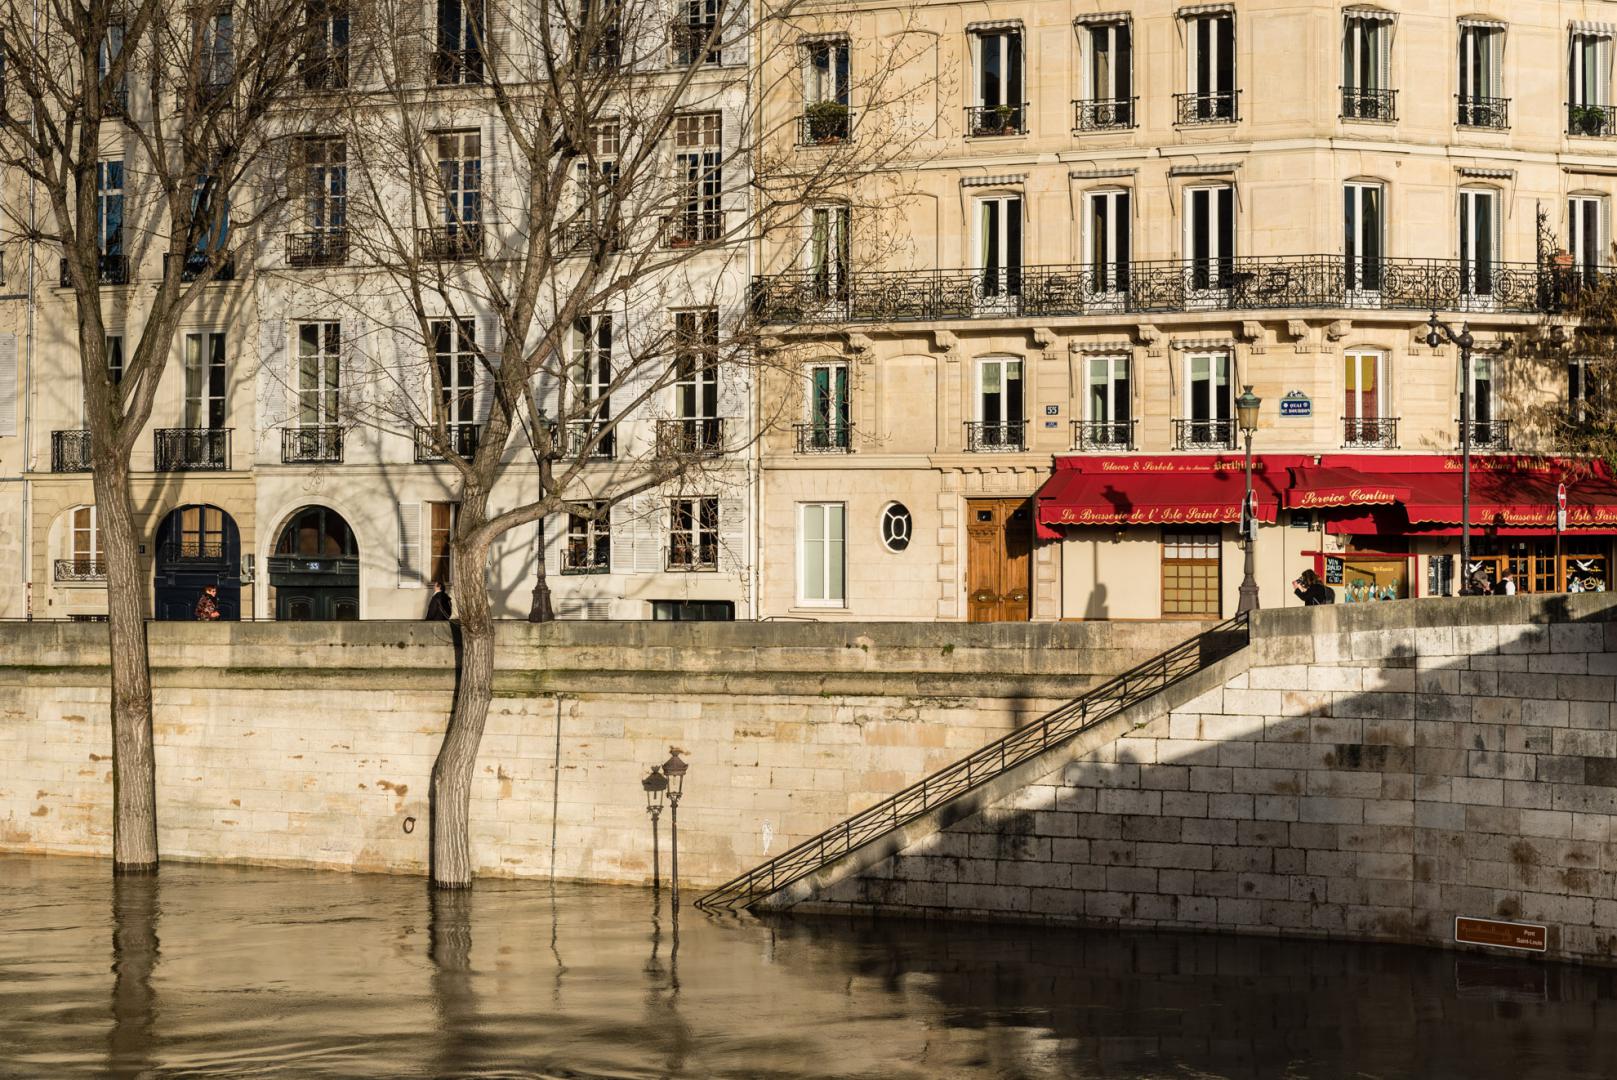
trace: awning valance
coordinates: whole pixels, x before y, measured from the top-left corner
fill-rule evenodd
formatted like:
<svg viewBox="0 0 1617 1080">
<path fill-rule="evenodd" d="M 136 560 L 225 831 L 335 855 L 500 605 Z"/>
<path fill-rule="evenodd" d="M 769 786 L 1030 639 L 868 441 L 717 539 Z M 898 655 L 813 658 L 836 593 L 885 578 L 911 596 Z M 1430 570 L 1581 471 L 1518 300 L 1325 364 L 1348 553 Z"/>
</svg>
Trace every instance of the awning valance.
<svg viewBox="0 0 1617 1080">
<path fill-rule="evenodd" d="M 1458 19 L 1458 25 L 1462 27 L 1469 27 L 1487 29 L 1504 29 L 1508 28 L 1508 23 L 1502 20 L 1476 16 L 1466 16 Z"/>
<path fill-rule="evenodd" d="M 1578 35 L 1612 37 L 1617 31 L 1617 24 L 1607 22 L 1585 21 L 1572 21 L 1569 28 L 1571 33 Z"/>
<path fill-rule="evenodd" d="M 1378 8 L 1360 7 L 1348 7 L 1342 12 L 1347 19 L 1364 21 L 1387 22 L 1394 22 L 1397 18 L 1397 13 Z"/>
<path fill-rule="evenodd" d="M 1241 458 L 1179 458 L 1133 457 L 1104 459 L 1095 472 L 1059 468 L 1035 495 L 1036 521 L 1040 527 L 1070 527 L 1151 524 L 1178 527 L 1207 526 L 1239 522 L 1245 490 L 1244 464 Z M 1270 473 L 1267 469 L 1254 473 L 1254 493 L 1258 520 L 1272 522 L 1276 519 L 1281 497 L 1275 482 L 1285 483 L 1285 469 Z"/>
<path fill-rule="evenodd" d="M 1236 6 L 1232 3 L 1203 3 L 1180 7 L 1176 14 L 1181 19 L 1214 14 L 1233 14 Z"/>
<path fill-rule="evenodd" d="M 1081 14 L 1074 18 L 1075 25 L 1093 25 L 1130 22 L 1132 17 L 1128 11 L 1111 11 L 1092 14 Z"/>
<path fill-rule="evenodd" d="M 1001 19 L 999 20 L 985 20 L 968 23 L 964 30 L 969 33 L 974 33 L 998 30 L 1012 30 L 1021 31 L 1024 23 L 1019 19 Z"/>
<path fill-rule="evenodd" d="M 1410 496 L 1407 486 L 1387 482 L 1388 478 L 1368 475 L 1355 469 L 1344 467 L 1308 467 L 1291 470 L 1291 485 L 1286 492 L 1287 508 L 1319 510 L 1351 506 L 1388 505 L 1404 501 Z"/>
</svg>

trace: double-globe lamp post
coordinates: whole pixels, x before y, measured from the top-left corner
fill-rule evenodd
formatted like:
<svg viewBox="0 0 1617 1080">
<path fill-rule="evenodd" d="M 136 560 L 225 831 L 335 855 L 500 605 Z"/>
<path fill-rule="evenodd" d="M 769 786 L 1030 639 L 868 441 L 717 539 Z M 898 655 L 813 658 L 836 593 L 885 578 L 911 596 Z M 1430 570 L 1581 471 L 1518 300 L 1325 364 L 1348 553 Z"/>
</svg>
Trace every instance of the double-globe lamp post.
<svg viewBox="0 0 1617 1080">
<path fill-rule="evenodd" d="M 1241 524 L 1244 553 L 1244 575 L 1239 590 L 1237 614 L 1246 614 L 1259 608 L 1259 589 L 1255 576 L 1255 543 L 1257 531 L 1257 517 L 1253 488 L 1253 436 L 1257 428 L 1261 399 L 1254 393 L 1251 385 L 1246 385 L 1235 403 L 1238 426 L 1244 437 L 1245 455 L 1245 490 L 1241 516 Z"/>
<path fill-rule="evenodd" d="M 1429 347 L 1436 350 L 1444 339 L 1458 346 L 1460 357 L 1460 428 L 1462 463 L 1461 567 L 1456 584 L 1457 591 L 1464 592 L 1469 581 L 1471 544 L 1470 539 L 1470 487 L 1472 424 L 1470 396 L 1471 386 L 1471 356 L 1475 341 L 1468 323 L 1462 323 L 1458 334 L 1446 323 L 1440 322 L 1434 309 L 1427 323 L 1428 331 L 1425 340 Z"/>
</svg>

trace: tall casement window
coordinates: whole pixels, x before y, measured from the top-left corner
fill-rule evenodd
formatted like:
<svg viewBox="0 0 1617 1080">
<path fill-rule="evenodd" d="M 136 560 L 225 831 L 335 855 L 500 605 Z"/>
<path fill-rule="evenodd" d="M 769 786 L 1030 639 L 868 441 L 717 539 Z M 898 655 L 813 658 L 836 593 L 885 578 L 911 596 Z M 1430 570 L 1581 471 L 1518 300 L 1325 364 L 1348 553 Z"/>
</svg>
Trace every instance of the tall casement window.
<svg viewBox="0 0 1617 1080">
<path fill-rule="evenodd" d="M 1345 185 L 1343 207 L 1345 272 L 1348 289 L 1354 292 L 1377 292 L 1382 286 L 1384 250 L 1384 187 L 1378 183 L 1353 182 Z"/>
<path fill-rule="evenodd" d="M 1567 400 L 1570 422 L 1583 423 L 1591 420 L 1597 388 L 1593 385 L 1595 364 L 1588 357 L 1573 357 L 1567 361 Z"/>
<path fill-rule="evenodd" d="M 346 141 L 343 137 L 318 136 L 301 139 L 297 147 L 293 177 L 294 193 L 301 231 L 288 237 L 288 259 L 293 266 L 339 265 L 347 260 L 346 210 L 347 166 Z"/>
<path fill-rule="evenodd" d="M 484 78 L 487 49 L 487 20 L 484 0 L 436 0 L 436 47 L 433 54 L 432 71 L 433 81 L 440 85 L 481 83 Z"/>
<path fill-rule="evenodd" d="M 1473 353 L 1471 360 L 1470 385 L 1470 419 L 1472 423 L 1471 439 L 1473 446 L 1486 449 L 1503 448 L 1508 444 L 1508 424 L 1497 415 L 1497 405 L 1492 391 L 1493 373 L 1495 358 L 1488 353 Z"/>
<path fill-rule="evenodd" d="M 1370 351 L 1346 353 L 1344 374 L 1343 443 L 1350 447 L 1377 447 L 1392 448 L 1396 446 L 1395 424 L 1387 417 L 1386 390 L 1386 359 L 1382 353 Z"/>
<path fill-rule="evenodd" d="M 452 577 L 451 545 L 458 519 L 459 502 L 430 502 L 424 504 L 427 520 L 427 532 L 429 581 L 450 582 Z"/>
<path fill-rule="evenodd" d="M 482 174 L 481 134 L 476 130 L 440 132 L 434 136 L 439 189 L 432 240 L 433 255 L 441 257 L 459 255 L 476 249 L 481 240 Z"/>
<path fill-rule="evenodd" d="M 1183 396 L 1184 418 L 1176 422 L 1178 449 L 1224 449 L 1234 446 L 1234 431 L 1232 399 L 1231 357 L 1227 352 L 1186 354 L 1183 365 Z"/>
<path fill-rule="evenodd" d="M 832 361 L 810 364 L 807 370 L 808 385 L 807 390 L 805 426 L 800 435 L 799 452 L 845 451 L 849 449 L 851 433 L 848 366 L 844 363 Z"/>
<path fill-rule="evenodd" d="M 597 501 L 578 504 L 569 512 L 565 542 L 562 552 L 561 573 L 566 574 L 594 574 L 611 572 L 611 508 L 606 502 Z"/>
<path fill-rule="evenodd" d="M 1509 128 L 1509 100 L 1503 97 L 1503 60 L 1505 23 L 1487 20 L 1462 20 L 1459 27 L 1459 36 L 1457 122 L 1460 126 L 1500 129 Z"/>
<path fill-rule="evenodd" d="M 723 190 L 721 114 L 714 112 L 675 117 L 675 159 L 676 177 L 681 189 L 680 207 L 670 229 L 669 242 L 676 247 L 718 240 L 723 232 L 722 194 Z"/>
<path fill-rule="evenodd" d="M 847 296 L 850 256 L 849 225 L 849 208 L 845 205 L 813 207 L 809 211 L 809 234 L 806 252 L 814 297 L 820 301 L 845 300 Z"/>
<path fill-rule="evenodd" d="M 306 50 L 300 60 L 299 70 L 305 88 L 311 90 L 341 89 L 348 86 L 351 13 L 348 0 L 309 0 L 304 9 L 308 40 Z"/>
<path fill-rule="evenodd" d="M 1568 83 L 1569 101 L 1568 132 L 1573 135 L 1588 136 L 1607 136 L 1617 134 L 1617 119 L 1611 106 L 1612 53 L 1611 33 L 1608 29 L 1587 24 L 1575 24 L 1569 38 L 1569 62 Z"/>
<path fill-rule="evenodd" d="M 1471 298 L 1491 298 L 1494 288 L 1500 230 L 1498 191 L 1491 189 L 1462 189 L 1459 194 L 1459 233 L 1458 244 L 1461 267 L 1461 296 Z"/>
<path fill-rule="evenodd" d="M 722 56 L 720 19 L 723 7 L 721 0 L 679 0 L 676 6 L 679 14 L 673 28 L 675 63 L 682 66 L 697 64 L 718 64 L 722 62 Z"/>
<path fill-rule="evenodd" d="M 1366 9 L 1348 10 L 1345 15 L 1342 51 L 1341 116 L 1345 119 L 1382 121 L 1389 122 L 1396 119 L 1396 91 L 1391 88 L 1390 69 L 1391 40 L 1395 16 L 1392 12 Z"/>
<path fill-rule="evenodd" d="M 991 302 L 995 298 L 1018 297 L 1021 293 L 1023 257 L 1023 236 L 1022 199 L 1018 196 L 1002 196 L 976 200 L 976 230 L 973 240 L 977 265 L 981 268 L 980 295 Z"/>
<path fill-rule="evenodd" d="M 124 215 L 124 164 L 122 160 L 99 161 L 96 166 L 97 188 L 97 216 L 98 244 L 101 255 L 101 280 L 105 283 L 122 282 L 127 277 L 122 246 L 122 227 Z"/>
<path fill-rule="evenodd" d="M 798 600 L 801 605 L 837 607 L 845 606 L 845 503 L 805 503 L 799 505 L 799 549 Z"/>
<path fill-rule="evenodd" d="M 199 26 L 200 40 L 199 54 L 201 65 L 199 84 L 204 95 L 223 91 L 229 86 L 234 74 L 234 15 L 227 7 L 224 11 L 216 11 L 202 19 Z"/>
<path fill-rule="evenodd" d="M 722 421 L 718 414 L 719 337 L 717 312 L 710 309 L 675 313 L 675 379 L 674 390 L 676 450 L 682 453 L 710 453 L 722 448 Z"/>
<path fill-rule="evenodd" d="M 96 510 L 94 506 L 81 506 L 73 510 L 70 526 L 69 555 L 71 562 L 71 574 L 67 580 L 93 580 L 102 578 L 105 572 L 103 564 Z M 66 575 L 58 573 L 56 578 L 61 579 Z"/>
<path fill-rule="evenodd" d="M 718 566 L 719 538 L 719 500 L 715 497 L 677 498 L 670 501 L 670 525 L 667 567 L 671 570 L 691 571 L 700 570 L 716 570 Z"/>
<path fill-rule="evenodd" d="M 1132 448 L 1132 391 L 1130 375 L 1130 359 L 1126 356 L 1093 356 L 1086 359 L 1085 415 L 1077 442 L 1078 448 L 1103 448 L 1124 450 Z"/>
<path fill-rule="evenodd" d="M 1164 530 L 1162 537 L 1162 614 L 1164 618 L 1196 618 L 1217 617 L 1220 613 L 1220 536 L 1215 532 L 1196 532 Z"/>
<path fill-rule="evenodd" d="M 802 145 L 821 145 L 842 142 L 851 137 L 852 117 L 850 110 L 850 48 L 847 39 L 813 41 L 803 49 L 804 117 L 799 140 Z"/>
<path fill-rule="evenodd" d="M 450 443 L 457 451 L 472 445 L 477 427 L 476 392 L 478 357 L 474 322 L 470 319 L 437 320 L 431 323 L 433 357 L 439 391 L 434 402 L 433 419 L 435 425 L 443 425 Z"/>
<path fill-rule="evenodd" d="M 1184 192 L 1184 250 L 1188 263 L 1191 290 L 1222 290 L 1228 288 L 1234 271 L 1235 239 L 1235 211 L 1234 188 L 1229 185 L 1189 187 Z"/>
<path fill-rule="evenodd" d="M 340 423 L 339 412 L 341 385 L 340 363 L 342 347 L 341 323 L 337 321 L 300 323 L 297 328 L 298 368 L 298 425 L 303 428 L 333 427 Z"/>
<path fill-rule="evenodd" d="M 1127 190 L 1092 191 L 1086 194 L 1085 241 L 1093 292 L 1110 297 L 1127 293 L 1129 286 L 1129 267 L 1131 256 L 1131 196 Z"/>
<path fill-rule="evenodd" d="M 968 449 L 999 449 L 1014 450 L 1023 448 L 1024 424 L 1023 366 L 1021 360 L 1010 358 L 989 358 L 979 361 L 977 369 L 977 427 Z"/>
<path fill-rule="evenodd" d="M 614 326 L 611 314 L 602 313 L 575 319 L 572 336 L 571 400 L 565 404 L 570 418 L 567 452 L 575 456 L 588 450 L 589 456 L 607 458 L 614 455 L 616 431 L 608 429 L 612 417 L 610 395 L 613 373 Z"/>
<path fill-rule="evenodd" d="M 622 135 L 620 123 L 614 119 L 595 124 L 591 129 L 593 155 L 580 158 L 575 167 L 575 178 L 578 194 L 577 216 L 569 225 L 566 239 L 568 250 L 577 251 L 591 249 L 597 237 L 605 238 L 607 250 L 616 249 L 618 224 L 610 220 L 614 204 L 615 188 L 619 178 L 619 161 Z"/>
<path fill-rule="evenodd" d="M 972 33 L 972 50 L 975 69 L 975 102 L 968 110 L 967 133 L 972 136 L 990 136 L 1020 134 L 1027 132 L 1024 75 L 1023 33 L 1019 24 L 976 29 Z"/>
<path fill-rule="evenodd" d="M 98 80 L 106 81 L 123 50 L 124 40 L 124 26 L 120 24 L 109 25 L 98 49 L 97 62 Z M 105 114 L 117 115 L 127 111 L 127 70 L 111 85 L 104 89 L 103 110 Z"/>
<path fill-rule="evenodd" d="M 1184 18 L 1187 67 L 1187 92 L 1177 95 L 1177 122 L 1183 124 L 1234 122 L 1238 117 L 1236 80 L 1235 25 L 1234 11 L 1195 13 Z"/>
<path fill-rule="evenodd" d="M 182 426 L 191 429 L 217 429 L 226 426 L 227 361 L 225 332 L 193 332 L 184 336 L 184 412 Z"/>
<path fill-rule="evenodd" d="M 1087 22 L 1081 27 L 1083 96 L 1075 105 L 1074 128 L 1079 131 L 1122 129 L 1132 128 L 1135 124 L 1132 73 L 1132 23 L 1126 16 L 1114 16 Z"/>
<path fill-rule="evenodd" d="M 124 340 L 122 334 L 114 334 L 105 337 L 107 368 L 110 382 L 115 388 L 121 384 L 124 370 Z M 81 399 L 81 429 L 88 429 L 89 425 L 88 421 L 89 411 L 87 388 Z"/>
<path fill-rule="evenodd" d="M 1568 199 L 1568 242 L 1573 261 L 1573 270 L 1579 280 L 1592 283 L 1596 280 L 1600 266 L 1607 261 L 1607 243 L 1608 225 L 1607 200 L 1601 195 L 1574 195 Z"/>
</svg>

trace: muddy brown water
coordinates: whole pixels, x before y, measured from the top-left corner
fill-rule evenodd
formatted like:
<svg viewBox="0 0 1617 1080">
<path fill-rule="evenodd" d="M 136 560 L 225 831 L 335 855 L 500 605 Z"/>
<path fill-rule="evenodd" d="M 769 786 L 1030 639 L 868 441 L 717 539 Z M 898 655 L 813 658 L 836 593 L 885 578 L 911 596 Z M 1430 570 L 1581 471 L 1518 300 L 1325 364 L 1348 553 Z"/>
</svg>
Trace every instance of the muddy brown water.
<svg viewBox="0 0 1617 1080">
<path fill-rule="evenodd" d="M 168 864 L 156 878 L 114 880 L 104 861 L 0 856 L 0 1076 L 45 1080 L 98 1077 L 866 1078 L 1461 1078 L 1617 1078 L 1617 972 L 1517 959 L 1400 947 L 1033 927 L 710 917 L 685 907 L 677 919 L 646 890 L 487 880 L 468 893 L 432 897 L 420 879 Z"/>
</svg>

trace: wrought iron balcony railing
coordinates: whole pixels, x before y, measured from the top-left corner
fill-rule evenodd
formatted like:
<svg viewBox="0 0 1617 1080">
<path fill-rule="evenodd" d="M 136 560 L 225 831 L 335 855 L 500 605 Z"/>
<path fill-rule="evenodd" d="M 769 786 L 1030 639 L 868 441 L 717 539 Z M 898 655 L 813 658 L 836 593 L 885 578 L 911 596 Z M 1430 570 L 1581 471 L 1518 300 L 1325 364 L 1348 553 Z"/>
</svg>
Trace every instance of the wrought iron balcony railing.
<svg viewBox="0 0 1617 1080">
<path fill-rule="evenodd" d="M 52 462 L 51 471 L 58 473 L 91 471 L 91 433 L 87 430 L 58 430 L 52 432 Z"/>
<path fill-rule="evenodd" d="M 722 210 L 714 205 L 691 209 L 662 219 L 663 246 L 674 248 L 685 248 L 718 241 L 724 233 L 724 218 Z"/>
<path fill-rule="evenodd" d="M 173 563 L 219 563 L 225 561 L 228 553 L 227 547 L 222 540 L 206 538 L 195 534 L 163 545 L 162 556 L 163 561 Z"/>
<path fill-rule="evenodd" d="M 689 66 L 697 64 L 722 64 L 722 36 L 715 22 L 682 20 L 671 23 L 670 38 L 673 49 L 673 63 L 679 66 Z"/>
<path fill-rule="evenodd" d="M 195 251 L 181 257 L 170 254 L 164 254 L 165 271 L 170 261 L 177 258 L 181 259 L 181 280 L 187 282 L 194 281 L 208 270 L 210 254 L 204 251 Z M 229 281 L 234 279 L 234 258 L 227 253 L 213 271 L 211 281 Z"/>
<path fill-rule="evenodd" d="M 984 105 L 970 106 L 966 108 L 967 132 L 968 137 L 989 137 L 1027 134 L 1028 104 Z"/>
<path fill-rule="evenodd" d="M 620 246 L 620 235 L 617 227 L 586 220 L 578 220 L 566 224 L 561 228 L 562 256 L 590 254 L 594 251 L 599 241 L 604 241 L 604 250 L 609 253 L 617 251 Z"/>
<path fill-rule="evenodd" d="M 830 423 L 812 423 L 794 424 L 797 454 L 844 454 L 852 452 L 852 425 L 844 421 Z"/>
<path fill-rule="evenodd" d="M 992 452 L 1016 453 L 1025 451 L 1025 420 L 1006 420 L 1002 421 L 972 421 L 965 424 L 965 451 L 975 453 Z"/>
<path fill-rule="evenodd" d="M 1341 119 L 1392 122 L 1397 120 L 1396 110 L 1397 90 L 1341 87 Z"/>
<path fill-rule="evenodd" d="M 1104 98 L 1082 99 L 1073 101 L 1074 113 L 1074 132 L 1087 132 L 1130 129 L 1136 126 L 1136 97 L 1125 98 Z"/>
<path fill-rule="evenodd" d="M 665 551 L 665 567 L 668 571 L 681 572 L 713 572 L 718 570 L 718 544 L 714 541 L 686 539 L 675 533 L 670 545 Z"/>
<path fill-rule="evenodd" d="M 286 240 L 286 250 L 288 265 L 298 268 L 340 266 L 347 262 L 349 247 L 349 238 L 346 228 L 338 227 L 288 234 Z"/>
<path fill-rule="evenodd" d="M 1510 99 L 1461 95 L 1456 95 L 1458 126 L 1488 129 L 1505 130 L 1509 128 L 1509 113 Z"/>
<path fill-rule="evenodd" d="M 481 253 L 483 236 L 480 222 L 457 222 L 418 228 L 418 249 L 422 258 L 432 260 L 456 260 L 472 258 Z"/>
<path fill-rule="evenodd" d="M 325 52 L 313 52 L 301 59 L 299 72 L 304 89 L 310 91 L 327 91 L 345 89 L 349 82 L 349 58 L 347 48 Z"/>
<path fill-rule="evenodd" d="M 340 425 L 321 425 L 282 429 L 282 463 L 289 464 L 339 463 L 343 460 L 343 434 Z"/>
<path fill-rule="evenodd" d="M 610 543 L 607 537 L 597 537 L 593 544 L 583 538 L 569 538 L 561 551 L 560 573 L 564 575 L 610 574 Z"/>
<path fill-rule="evenodd" d="M 1232 450 L 1236 444 L 1236 421 L 1232 419 L 1174 419 L 1173 424 L 1174 450 Z"/>
<path fill-rule="evenodd" d="M 129 266 L 126 257 L 120 252 L 99 255 L 97 268 L 99 285 L 126 285 L 130 279 Z M 70 287 L 72 283 L 68 268 L 68 260 L 64 258 L 60 262 L 59 284 L 64 288 Z"/>
<path fill-rule="evenodd" d="M 670 457 L 704 458 L 720 456 L 723 452 L 724 422 L 722 418 L 681 418 L 656 421 L 656 445 L 658 457 Z"/>
<path fill-rule="evenodd" d="M 72 558 L 54 560 L 53 571 L 53 579 L 57 582 L 84 582 L 105 581 L 106 577 L 105 561 L 100 557 L 84 558 L 76 557 Z"/>
<path fill-rule="evenodd" d="M 127 85 L 119 85 L 111 88 L 103 98 L 102 103 L 102 117 L 115 118 L 127 116 L 129 98 Z"/>
<path fill-rule="evenodd" d="M 819 146 L 834 145 L 851 141 L 853 134 L 854 112 L 845 105 L 834 102 L 820 102 L 809 106 L 798 120 L 797 143 L 801 146 Z"/>
<path fill-rule="evenodd" d="M 766 323 L 839 323 L 1099 315 L 1220 310 L 1342 309 L 1522 313 L 1555 312 L 1594 274 L 1604 281 L 1617 274 L 1617 267 L 1559 267 L 1529 263 L 1307 255 L 1019 267 L 1015 271 L 953 270 L 858 271 L 848 274 L 828 296 L 822 277 L 807 269 L 753 279 L 753 313 Z"/>
<path fill-rule="evenodd" d="M 1607 105 L 1574 104 L 1568 106 L 1568 134 L 1576 136 L 1593 137 L 1611 137 L 1617 134 L 1617 106 Z"/>
<path fill-rule="evenodd" d="M 230 468 L 230 449 L 232 428 L 179 428 L 175 429 L 159 429 L 154 432 L 156 471 L 174 472 L 185 471 L 224 471 Z"/>
<path fill-rule="evenodd" d="M 1074 420 L 1072 424 L 1072 448 L 1076 451 L 1095 450 L 1114 451 L 1128 451 L 1134 449 L 1134 421 L 1090 421 Z"/>
<path fill-rule="evenodd" d="M 1398 445 L 1397 431 L 1398 418 L 1343 418 L 1343 447 L 1348 448 L 1396 449 Z"/>
<path fill-rule="evenodd" d="M 463 458 L 468 458 L 476 454 L 481 426 L 470 422 L 448 424 L 444 431 L 443 438 L 449 450 Z M 436 428 L 418 425 L 415 429 L 414 450 L 415 463 L 432 463 L 446 460 L 435 442 Z"/>
<path fill-rule="evenodd" d="M 465 49 L 436 48 L 432 50 L 430 59 L 433 82 L 438 85 L 454 85 L 479 84 L 483 82 L 486 59 L 481 49 L 474 47 Z"/>
<path fill-rule="evenodd" d="M 606 422 L 595 420 L 586 419 L 569 421 L 566 426 L 565 452 L 568 457 L 577 458 L 587 453 L 589 459 L 602 460 L 611 460 L 615 458 L 616 429 L 603 430 Z M 592 436 L 596 440 L 591 444 Z"/>
<path fill-rule="evenodd" d="M 1231 123 L 1239 121 L 1238 103 L 1240 90 L 1205 93 L 1179 93 L 1174 95 L 1175 103 L 1176 124 L 1182 126 Z"/>
<path fill-rule="evenodd" d="M 1491 420 L 1470 420 L 1471 438 L 1471 447 L 1476 450 L 1497 451 L 1509 450 L 1511 445 L 1510 434 L 1510 420 L 1495 419 Z"/>
</svg>

